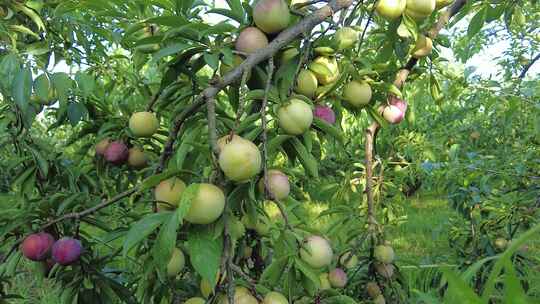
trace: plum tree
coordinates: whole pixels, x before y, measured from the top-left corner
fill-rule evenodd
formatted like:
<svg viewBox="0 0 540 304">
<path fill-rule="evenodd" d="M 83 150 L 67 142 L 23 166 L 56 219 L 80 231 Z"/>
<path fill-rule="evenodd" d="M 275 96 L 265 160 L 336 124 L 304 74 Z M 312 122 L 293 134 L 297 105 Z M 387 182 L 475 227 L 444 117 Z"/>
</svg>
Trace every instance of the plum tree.
<svg viewBox="0 0 540 304">
<path fill-rule="evenodd" d="M 66 266 L 78 261 L 82 253 L 83 249 L 82 245 L 80 241 L 76 239 L 68 237 L 63 237 L 55 242 L 52 247 L 52 259 L 57 263 L 61 265 Z"/>
<path fill-rule="evenodd" d="M 307 69 L 304 69 L 299 72 L 297 79 L 296 92 L 300 94 L 304 95 L 310 98 L 314 97 L 317 90 L 318 82 L 317 78 L 314 73 Z"/>
<path fill-rule="evenodd" d="M 323 105 L 316 105 L 314 110 L 313 112 L 314 116 L 320 119 L 325 121 L 330 124 L 334 124 L 336 121 L 336 117 L 334 111 L 330 107 Z"/>
<path fill-rule="evenodd" d="M 327 85 L 333 83 L 338 79 L 340 75 L 339 66 L 337 61 L 335 57 L 321 56 L 315 58 L 311 64 L 310 63 L 309 69 L 314 73 L 317 78 L 318 82 L 323 85 Z"/>
<path fill-rule="evenodd" d="M 290 186 L 288 176 L 282 172 L 273 168 L 272 170 L 268 170 L 267 175 L 267 182 L 266 184 L 268 193 L 270 194 L 270 197 L 278 200 L 282 200 L 288 197 L 290 190 Z M 264 183 L 264 178 L 259 179 L 259 191 L 263 194 L 265 186 Z"/>
<path fill-rule="evenodd" d="M 139 147 L 133 147 L 128 150 L 128 159 L 127 161 L 128 165 L 134 168 L 139 169 L 145 167 L 147 164 L 148 159 L 143 149 Z"/>
<path fill-rule="evenodd" d="M 190 208 L 184 218 L 187 221 L 194 224 L 209 224 L 215 221 L 223 212 L 225 204 L 225 196 L 222 190 L 213 184 L 202 183 L 198 185 L 198 189 L 194 198 L 192 199 Z"/>
<path fill-rule="evenodd" d="M 365 82 L 362 82 L 353 80 L 345 85 L 343 91 L 343 98 L 350 104 L 355 107 L 361 107 L 366 105 L 370 103 L 372 97 L 372 93 L 371 86 Z"/>
<path fill-rule="evenodd" d="M 148 112 L 136 112 L 130 117 L 129 122 L 129 127 L 132 133 L 137 137 L 150 137 L 155 134 L 159 127 L 159 121 L 154 113 Z"/>
<path fill-rule="evenodd" d="M 239 137 L 227 143 L 227 141 L 220 152 L 218 161 L 221 169 L 227 178 L 236 182 L 243 183 L 247 182 L 260 172 L 262 163 L 261 153 L 256 145 L 252 142 L 243 138 Z"/>
<path fill-rule="evenodd" d="M 120 165 L 124 164 L 127 160 L 129 156 L 128 149 L 126 145 L 123 142 L 119 141 L 113 141 L 106 148 L 104 156 L 106 161 L 112 164 L 116 165 Z"/>
<path fill-rule="evenodd" d="M 257 27 L 263 31 L 268 34 L 273 34 L 281 31 L 289 25 L 291 17 L 288 5 L 286 4 L 284 0 L 259 0 L 255 5 L 253 9 L 253 20 Z"/>
<path fill-rule="evenodd" d="M 185 264 L 185 258 L 183 252 L 178 248 L 174 248 L 172 254 L 171 258 L 167 264 L 166 268 L 167 274 L 169 277 L 173 277 L 180 273 L 180 271 L 184 268 Z"/>
<path fill-rule="evenodd" d="M 377 3 L 376 10 L 378 14 L 384 18 L 389 20 L 393 20 L 398 18 L 402 15 L 405 10 L 406 4 L 406 0 L 379 0 Z"/>
<path fill-rule="evenodd" d="M 418 38 L 412 51 L 412 56 L 415 58 L 421 58 L 427 56 L 431 54 L 433 45 L 432 40 L 424 35 L 420 34 Z"/>
<path fill-rule="evenodd" d="M 307 103 L 300 99 L 292 98 L 286 103 L 281 106 L 277 111 L 278 122 L 280 127 L 288 134 L 293 135 L 299 135 L 305 133 L 310 127 L 312 123 L 313 119 L 313 113 L 311 107 Z"/>
<path fill-rule="evenodd" d="M 25 238 L 20 247 L 23 255 L 27 258 L 33 261 L 42 261 L 46 259 L 50 254 L 51 249 L 54 243 L 54 237 L 48 233 L 42 232 L 29 235 Z"/>
<path fill-rule="evenodd" d="M 95 151 L 96 155 L 103 156 L 105 155 L 105 152 L 111 141 L 109 138 L 105 138 L 98 142 L 95 147 Z"/>
<path fill-rule="evenodd" d="M 347 274 L 340 268 L 335 268 L 329 272 L 328 277 L 330 283 L 332 287 L 337 288 L 344 288 L 346 285 L 348 280 L 347 278 Z"/>
<path fill-rule="evenodd" d="M 379 245 L 375 247 L 374 252 L 374 256 L 376 260 L 383 263 L 388 264 L 392 263 L 394 261 L 395 255 L 393 248 L 389 246 L 385 245 Z"/>
<path fill-rule="evenodd" d="M 155 199 L 158 203 L 157 206 L 159 210 L 169 210 L 177 207 L 180 201 L 181 195 L 186 188 L 186 184 L 181 179 L 177 178 L 172 178 L 165 180 L 161 181 L 156 187 L 154 191 Z"/>
<path fill-rule="evenodd" d="M 262 304 L 289 304 L 289 303 L 286 297 L 282 294 L 278 292 L 272 291 L 268 293 L 267 293 L 264 298 L 262 302 Z"/>
<path fill-rule="evenodd" d="M 236 41 L 235 46 L 236 50 L 243 53 L 250 54 L 260 49 L 265 48 L 268 44 L 268 39 L 262 31 L 255 27 L 248 27 L 241 31 Z"/>
<path fill-rule="evenodd" d="M 422 20 L 428 17 L 432 14 L 436 7 L 436 0 L 406 0 L 406 6 L 405 13 L 411 17 L 416 20 Z"/>
<path fill-rule="evenodd" d="M 331 247 L 329 242 L 324 238 L 316 235 L 312 235 L 305 238 L 302 246 L 300 250 L 300 255 L 301 259 L 311 266 L 315 268 L 321 268 L 330 265 L 333 255 L 333 251 Z"/>
</svg>

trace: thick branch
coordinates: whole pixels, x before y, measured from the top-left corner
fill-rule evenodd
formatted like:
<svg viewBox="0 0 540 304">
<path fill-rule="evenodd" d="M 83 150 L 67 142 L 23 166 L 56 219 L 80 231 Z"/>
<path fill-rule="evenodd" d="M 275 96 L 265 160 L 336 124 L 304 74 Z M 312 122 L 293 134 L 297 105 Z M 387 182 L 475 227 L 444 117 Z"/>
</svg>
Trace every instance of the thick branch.
<svg viewBox="0 0 540 304">
<path fill-rule="evenodd" d="M 519 79 L 523 79 L 526 75 L 527 73 L 534 64 L 539 60 L 540 60 L 540 52 L 539 54 L 535 56 L 536 57 L 532 59 L 530 63 L 526 65 L 522 71 L 519 76 Z"/>
</svg>

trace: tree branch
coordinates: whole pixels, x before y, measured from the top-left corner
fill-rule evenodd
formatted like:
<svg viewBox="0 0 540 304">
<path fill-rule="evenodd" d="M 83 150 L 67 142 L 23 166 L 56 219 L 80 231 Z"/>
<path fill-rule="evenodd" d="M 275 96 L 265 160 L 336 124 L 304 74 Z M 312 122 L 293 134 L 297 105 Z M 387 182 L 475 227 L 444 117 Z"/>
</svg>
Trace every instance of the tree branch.
<svg viewBox="0 0 540 304">
<path fill-rule="evenodd" d="M 526 65 L 520 74 L 518 78 L 521 79 L 523 79 L 526 75 L 527 73 L 530 69 L 536 62 L 536 61 L 540 60 L 540 53 L 539 53 L 532 59 L 530 63 Z"/>
</svg>

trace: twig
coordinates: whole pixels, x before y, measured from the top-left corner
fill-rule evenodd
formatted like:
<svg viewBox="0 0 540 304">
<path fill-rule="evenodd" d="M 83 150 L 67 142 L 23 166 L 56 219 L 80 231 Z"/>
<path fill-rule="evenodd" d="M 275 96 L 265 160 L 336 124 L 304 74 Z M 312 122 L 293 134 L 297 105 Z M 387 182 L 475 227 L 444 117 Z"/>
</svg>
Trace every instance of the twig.
<svg viewBox="0 0 540 304">
<path fill-rule="evenodd" d="M 536 61 L 540 60 L 540 52 L 539 54 L 535 56 L 536 57 L 532 59 L 530 63 L 526 65 L 520 74 L 518 78 L 521 80 L 522 79 L 526 76 L 527 73 L 530 69 L 536 62 Z"/>
<path fill-rule="evenodd" d="M 263 299 L 256 291 L 256 284 L 257 284 L 256 280 L 252 278 L 241 269 L 238 265 L 232 264 L 231 265 L 231 269 L 236 273 L 242 277 L 248 284 L 250 288 L 249 288 L 252 292 L 255 297 L 260 301 L 264 300 Z"/>
<path fill-rule="evenodd" d="M 357 49 L 360 51 L 365 37 L 365 35 L 373 17 L 376 7 L 378 0 L 376 0 L 374 4 L 373 3 L 373 7 L 371 10 L 367 21 L 361 36 L 359 40 Z"/>
</svg>

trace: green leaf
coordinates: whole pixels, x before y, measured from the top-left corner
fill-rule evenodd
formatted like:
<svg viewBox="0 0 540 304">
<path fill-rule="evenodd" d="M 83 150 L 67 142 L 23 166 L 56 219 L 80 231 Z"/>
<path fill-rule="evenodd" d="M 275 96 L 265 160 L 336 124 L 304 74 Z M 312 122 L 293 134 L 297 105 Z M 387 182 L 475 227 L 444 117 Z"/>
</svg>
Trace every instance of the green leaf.
<svg viewBox="0 0 540 304">
<path fill-rule="evenodd" d="M 79 71 L 75 76 L 75 81 L 76 79 L 77 84 L 81 91 L 84 97 L 87 97 L 91 95 L 94 90 L 96 85 L 94 77 L 83 72 Z"/>
<path fill-rule="evenodd" d="M 283 270 L 289 262 L 289 257 L 283 257 L 278 259 L 274 259 L 270 265 L 266 267 L 261 277 L 260 281 L 264 283 L 269 285 L 270 287 L 275 286 L 279 283 L 280 279 L 284 273 L 283 274 Z"/>
<path fill-rule="evenodd" d="M 0 88 L 6 91 L 11 88 L 13 80 L 17 70 L 19 69 L 19 64 L 17 55 L 14 53 L 8 53 L 7 55 L 3 56 L 0 62 Z"/>
<path fill-rule="evenodd" d="M 484 24 L 486 19 L 486 15 L 487 11 L 485 7 L 484 7 L 474 16 L 473 17 L 470 22 L 468 27 L 467 34 L 468 37 L 471 38 L 477 34 L 482 28 Z"/>
<path fill-rule="evenodd" d="M 48 101 L 49 99 L 49 92 L 51 85 L 51 84 L 48 77 L 46 73 L 39 75 L 34 81 L 33 88 L 34 86 L 34 91 L 36 95 L 40 101 Z"/>
<path fill-rule="evenodd" d="M 316 159 L 307 151 L 306 147 L 302 144 L 298 138 L 295 137 L 291 139 L 291 142 L 296 151 L 303 166 L 307 173 L 312 176 L 316 178 L 318 178 L 318 164 Z"/>
<path fill-rule="evenodd" d="M 216 278 L 219 271 L 222 249 L 223 251 L 223 241 L 221 237 L 214 239 L 213 234 L 213 230 L 208 226 L 196 226 L 188 235 L 188 242 L 187 240 L 190 261 L 195 270 L 200 274 L 202 278 L 214 285 L 217 283 Z"/>
<path fill-rule="evenodd" d="M 457 276 L 453 271 L 444 268 L 440 270 L 444 273 L 444 276 L 448 282 L 448 289 L 445 295 L 444 299 L 445 303 L 456 303 L 479 304 L 483 304 L 480 298 L 479 298 L 471 287 L 467 285 L 467 283 Z"/>
<path fill-rule="evenodd" d="M 319 276 L 316 271 L 312 268 L 305 262 L 302 260 L 296 257 L 295 262 L 295 267 L 299 270 L 318 288 L 320 287 L 320 280 Z"/>
<path fill-rule="evenodd" d="M 25 113 L 29 103 L 32 90 L 32 74 L 29 68 L 25 68 L 18 71 L 15 76 L 13 84 L 12 93 L 14 100 L 22 111 Z"/>
<path fill-rule="evenodd" d="M 268 153 L 271 154 L 281 147 L 282 144 L 287 140 L 293 137 L 294 136 L 288 135 L 277 135 L 269 141 L 268 146 Z"/>
<path fill-rule="evenodd" d="M 67 102 L 69 92 L 72 87 L 72 81 L 68 74 L 61 72 L 52 75 L 51 78 L 52 82 L 57 94 L 58 94 L 58 97 L 61 102 Z"/>
<path fill-rule="evenodd" d="M 344 137 L 343 133 L 336 127 L 323 120 L 318 118 L 319 117 L 314 117 L 313 122 L 314 125 L 325 133 L 333 137 L 341 143 L 343 144 L 345 140 Z"/>
<path fill-rule="evenodd" d="M 205 61 L 213 70 L 217 70 L 219 66 L 219 58 L 218 54 L 210 53 L 205 52 L 203 56 Z"/>
<path fill-rule="evenodd" d="M 154 64 L 161 59 L 167 56 L 168 56 L 181 52 L 190 48 L 191 48 L 191 46 L 187 44 L 183 43 L 175 43 L 158 51 L 158 52 L 154 54 L 152 59 L 149 64 Z"/>
<path fill-rule="evenodd" d="M 169 216 L 161 227 L 155 243 L 152 249 L 152 256 L 154 260 L 154 264 L 157 269 L 159 274 L 164 274 L 168 263 L 172 256 L 173 250 L 176 247 L 177 231 L 180 225 L 181 221 L 178 215 L 178 212 L 173 212 L 167 215 Z"/>
<path fill-rule="evenodd" d="M 516 271 L 510 259 L 505 259 L 504 293 L 504 303 L 521 304 L 526 304 L 530 303 L 521 284 L 520 280 L 517 275 Z"/>
<path fill-rule="evenodd" d="M 195 184 L 190 184 L 182 193 L 180 201 L 178 205 L 178 207 L 175 211 L 181 223 L 187 213 L 188 213 L 191 206 L 193 200 L 197 195 L 199 191 L 199 184 L 193 183 Z"/>
<path fill-rule="evenodd" d="M 77 125 L 80 120 L 87 114 L 87 110 L 85 106 L 83 104 L 76 102 L 70 102 L 68 106 L 67 114 L 71 124 L 73 126 Z"/>
<path fill-rule="evenodd" d="M 137 222 L 132 225 L 126 236 L 123 246 L 123 255 L 126 256 L 129 251 L 136 245 L 142 241 L 163 223 L 168 217 L 170 213 L 168 212 L 161 212 L 147 215 Z"/>
</svg>

